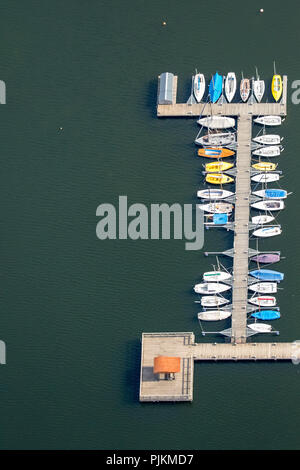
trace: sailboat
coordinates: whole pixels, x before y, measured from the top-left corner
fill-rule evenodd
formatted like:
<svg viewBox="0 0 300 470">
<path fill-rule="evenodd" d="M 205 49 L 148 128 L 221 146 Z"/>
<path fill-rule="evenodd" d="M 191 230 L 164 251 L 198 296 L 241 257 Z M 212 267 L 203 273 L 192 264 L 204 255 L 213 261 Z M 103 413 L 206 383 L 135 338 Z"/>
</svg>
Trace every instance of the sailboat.
<svg viewBox="0 0 300 470">
<path fill-rule="evenodd" d="M 274 182 L 279 180 L 280 176 L 278 173 L 261 173 L 251 177 L 251 179 L 252 181 L 260 183 L 267 183 Z"/>
<path fill-rule="evenodd" d="M 224 158 L 232 156 L 236 153 L 235 152 L 231 150 L 225 148 L 219 147 L 212 147 L 208 148 L 202 148 L 198 150 L 198 156 L 209 158 Z"/>
<path fill-rule="evenodd" d="M 224 271 L 208 271 L 210 272 L 205 272 L 203 275 L 203 281 L 210 282 L 216 282 L 229 280 L 232 278 L 231 274 L 228 273 Z"/>
<path fill-rule="evenodd" d="M 279 200 L 287 198 L 287 191 L 282 189 L 262 189 L 264 190 L 254 191 L 251 193 L 259 197 L 270 199 L 274 199 Z"/>
<path fill-rule="evenodd" d="M 216 161 L 206 164 L 205 165 L 205 171 L 209 173 L 210 172 L 222 172 L 231 169 L 234 165 L 235 164 L 221 161 Z"/>
<path fill-rule="evenodd" d="M 217 71 L 216 73 L 212 78 L 209 85 L 209 94 L 211 102 L 214 103 L 220 98 L 222 92 L 223 86 L 223 76 L 219 75 Z"/>
<path fill-rule="evenodd" d="M 211 203 L 198 205 L 198 208 L 203 211 L 215 214 L 218 213 L 224 214 L 228 214 L 232 212 L 234 206 L 232 204 L 224 202 L 215 202 Z"/>
<path fill-rule="evenodd" d="M 279 145 L 282 139 L 280 136 L 281 135 L 271 134 L 264 134 L 260 136 L 258 136 L 252 139 L 253 141 L 258 143 L 262 145 Z"/>
<path fill-rule="evenodd" d="M 272 326 L 264 323 L 251 323 L 253 324 L 248 324 L 247 326 L 254 331 L 258 333 L 268 333 L 272 331 Z"/>
<path fill-rule="evenodd" d="M 282 124 L 282 120 L 281 116 L 273 115 L 270 115 L 266 116 L 262 116 L 255 119 L 254 120 L 255 123 L 260 124 L 266 126 L 277 126 Z"/>
<path fill-rule="evenodd" d="M 228 197 L 234 195 L 234 193 L 230 191 L 220 189 L 210 188 L 212 189 L 199 190 L 196 195 L 200 198 L 211 200 L 223 199 Z"/>
<path fill-rule="evenodd" d="M 194 78 L 193 89 L 195 98 L 198 103 L 202 100 L 205 90 L 206 83 L 205 82 L 205 78 L 203 74 L 197 73 L 197 69 Z"/>
<path fill-rule="evenodd" d="M 226 77 L 225 84 L 225 94 L 228 101 L 229 102 L 231 102 L 236 92 L 237 85 L 236 76 L 234 72 L 229 72 Z"/>
<path fill-rule="evenodd" d="M 227 132 L 225 133 L 209 133 L 195 140 L 196 145 L 206 146 L 213 147 L 227 147 L 227 146 L 236 142 L 236 134 L 234 133 Z"/>
<path fill-rule="evenodd" d="M 273 320 L 278 319 L 280 318 L 280 314 L 278 311 L 272 310 L 263 310 L 261 311 L 252 313 L 251 316 L 254 318 L 264 320 Z"/>
<path fill-rule="evenodd" d="M 201 305 L 204 307 L 216 307 L 224 305 L 229 303 L 229 300 L 223 297 L 215 295 L 206 295 L 201 298 Z"/>
<path fill-rule="evenodd" d="M 257 269 L 259 270 L 254 270 L 249 272 L 250 275 L 260 280 L 265 281 L 274 281 L 279 282 L 283 280 L 284 278 L 284 273 L 279 272 L 277 271 L 266 269 Z"/>
<path fill-rule="evenodd" d="M 230 317 L 232 313 L 230 310 L 213 310 L 209 311 L 206 311 L 198 313 L 198 319 L 204 321 L 218 321 L 226 319 Z"/>
<path fill-rule="evenodd" d="M 267 157 L 269 158 L 279 156 L 282 151 L 283 151 L 283 147 L 282 146 L 274 145 L 275 146 L 271 145 L 273 146 L 268 146 L 262 147 L 258 149 L 253 151 L 253 155 L 258 156 Z"/>
<path fill-rule="evenodd" d="M 276 298 L 273 296 L 256 296 L 258 297 L 253 297 L 248 299 L 248 302 L 254 305 L 256 305 L 260 307 L 271 307 L 276 306 Z"/>
<path fill-rule="evenodd" d="M 285 206 L 284 207 L 284 202 L 281 200 L 262 200 L 264 201 L 259 201 L 255 203 L 252 203 L 251 206 L 252 208 L 265 211 L 276 211 L 283 210 Z"/>
<path fill-rule="evenodd" d="M 244 78 L 242 72 L 242 79 L 240 85 L 240 95 L 243 102 L 245 102 L 248 100 L 250 93 L 251 90 L 250 81 L 248 78 Z"/>
<path fill-rule="evenodd" d="M 264 80 L 260 80 L 260 78 L 258 74 L 257 67 L 256 69 L 256 80 L 253 80 L 253 90 L 255 97 L 259 103 L 261 101 L 265 91 L 265 84 Z"/>
<path fill-rule="evenodd" d="M 248 289 L 254 292 L 260 293 L 261 294 L 276 293 L 278 284 L 275 282 L 261 282 L 253 284 L 252 284 L 248 286 Z"/>
<path fill-rule="evenodd" d="M 220 173 L 221 174 L 211 173 L 209 174 L 207 174 L 205 179 L 206 181 L 207 182 L 213 184 L 225 184 L 234 182 L 234 179 L 230 177 L 227 175 Z"/>
<path fill-rule="evenodd" d="M 199 294 L 215 294 L 225 292 L 231 289 L 231 286 L 226 285 L 221 283 L 209 282 L 203 282 L 205 283 L 200 283 L 195 285 L 194 287 L 194 291 Z"/>
<path fill-rule="evenodd" d="M 252 235 L 254 237 L 262 238 L 266 238 L 276 236 L 281 234 L 282 232 L 281 227 L 279 226 L 266 226 L 268 227 L 261 228 L 257 230 L 254 231 Z"/>
<path fill-rule="evenodd" d="M 197 122 L 198 124 L 204 126 L 202 127 L 207 127 L 211 129 L 224 129 L 232 127 L 236 126 L 235 125 L 235 119 L 228 117 L 224 116 L 220 116 L 213 115 L 202 118 L 200 118 Z"/>
<path fill-rule="evenodd" d="M 275 63 L 274 61 L 274 74 L 273 76 L 271 88 L 273 97 L 276 102 L 278 102 L 282 95 L 283 88 L 282 79 L 281 75 L 276 74 Z"/>
<path fill-rule="evenodd" d="M 253 168 L 260 171 L 273 171 L 277 168 L 278 164 L 271 163 L 269 162 L 261 161 L 257 163 L 252 165 Z"/>
<path fill-rule="evenodd" d="M 251 220 L 253 224 L 259 225 L 263 225 L 268 223 L 274 220 L 275 218 L 275 217 L 268 215 L 260 215 L 258 216 L 253 216 Z"/>
<path fill-rule="evenodd" d="M 251 258 L 251 261 L 259 263 L 266 264 L 274 263 L 280 261 L 280 254 L 274 253 L 262 253 L 260 254 L 255 256 Z"/>
</svg>

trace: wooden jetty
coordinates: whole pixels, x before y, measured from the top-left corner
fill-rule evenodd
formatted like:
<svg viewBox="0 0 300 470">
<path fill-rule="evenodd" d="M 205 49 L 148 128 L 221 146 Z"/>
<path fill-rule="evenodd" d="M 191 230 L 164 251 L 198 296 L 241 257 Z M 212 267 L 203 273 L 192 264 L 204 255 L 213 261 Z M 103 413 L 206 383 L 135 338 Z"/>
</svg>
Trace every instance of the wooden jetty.
<svg viewBox="0 0 300 470">
<path fill-rule="evenodd" d="M 173 100 L 172 104 L 157 105 L 157 117 L 194 117 L 220 114 L 226 116 L 234 116 L 237 120 L 236 187 L 235 201 L 234 240 L 232 252 L 233 262 L 232 307 L 231 327 L 225 332 L 231 339 L 231 343 L 195 343 L 194 333 L 143 333 L 142 338 L 141 372 L 140 379 L 140 401 L 193 401 L 193 377 L 194 361 L 238 361 L 291 360 L 300 359 L 300 343 L 269 343 L 246 343 L 249 332 L 247 325 L 248 269 L 248 257 L 251 250 L 249 246 L 249 221 L 251 185 L 251 150 L 252 120 L 253 116 L 274 115 L 286 116 L 287 110 L 287 76 L 283 76 L 283 95 L 280 103 L 228 103 L 218 104 L 190 103 L 176 103 L 178 79 L 174 77 L 172 94 Z M 171 379 L 167 373 L 164 381 L 154 373 L 153 363 L 156 356 L 169 356 L 181 359 L 181 369 Z"/>
</svg>

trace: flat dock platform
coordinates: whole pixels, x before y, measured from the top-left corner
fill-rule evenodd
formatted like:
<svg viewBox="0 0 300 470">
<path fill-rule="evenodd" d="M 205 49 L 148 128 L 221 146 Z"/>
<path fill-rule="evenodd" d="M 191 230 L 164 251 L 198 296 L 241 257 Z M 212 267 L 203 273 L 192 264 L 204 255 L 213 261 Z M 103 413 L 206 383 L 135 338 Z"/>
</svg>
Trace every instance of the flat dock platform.
<svg viewBox="0 0 300 470">
<path fill-rule="evenodd" d="M 195 343 L 194 333 L 189 332 L 185 333 L 143 333 L 142 338 L 142 348 L 139 401 L 151 401 L 155 402 L 160 401 L 193 401 L 193 383 L 194 361 L 257 361 L 300 360 L 300 343 L 243 343 L 239 344 L 225 343 Z M 181 358 L 181 371 L 176 375 L 174 380 L 162 380 L 155 376 L 153 369 L 154 358 L 160 355 L 173 356 Z"/>
</svg>

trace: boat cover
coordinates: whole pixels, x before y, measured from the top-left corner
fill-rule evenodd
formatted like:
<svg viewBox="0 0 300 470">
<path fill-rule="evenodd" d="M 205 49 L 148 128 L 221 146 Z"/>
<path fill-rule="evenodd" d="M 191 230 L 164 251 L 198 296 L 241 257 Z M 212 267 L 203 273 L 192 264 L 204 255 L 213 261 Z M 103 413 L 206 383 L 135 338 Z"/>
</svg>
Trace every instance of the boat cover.
<svg viewBox="0 0 300 470">
<path fill-rule="evenodd" d="M 214 214 L 213 217 L 213 223 L 217 225 L 222 225 L 227 223 L 228 221 L 228 215 L 224 213 L 219 213 L 221 214 Z"/>
<path fill-rule="evenodd" d="M 255 312 L 251 314 L 252 317 L 263 320 L 273 320 L 278 319 L 280 318 L 280 314 L 278 311 L 268 310 L 263 310 L 259 312 Z"/>
</svg>

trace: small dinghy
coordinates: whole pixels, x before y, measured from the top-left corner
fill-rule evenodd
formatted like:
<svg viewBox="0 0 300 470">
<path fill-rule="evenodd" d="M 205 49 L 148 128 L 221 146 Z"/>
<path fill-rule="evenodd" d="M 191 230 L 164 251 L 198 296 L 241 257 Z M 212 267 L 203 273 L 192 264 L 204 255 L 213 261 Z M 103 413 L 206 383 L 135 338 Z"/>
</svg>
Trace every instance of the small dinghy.
<svg viewBox="0 0 300 470">
<path fill-rule="evenodd" d="M 225 284 L 210 282 L 203 282 L 205 283 L 200 283 L 195 285 L 194 287 L 194 291 L 199 294 L 215 294 L 225 292 L 231 289 L 231 286 L 225 285 Z"/>
<path fill-rule="evenodd" d="M 225 94 L 228 101 L 230 103 L 234 97 L 235 93 L 236 93 L 237 83 L 236 76 L 234 72 L 229 72 L 226 77 L 225 84 Z"/>
<path fill-rule="evenodd" d="M 261 102 L 262 99 L 265 92 L 265 84 L 264 80 L 261 80 L 256 69 L 256 78 L 257 79 L 253 80 L 253 89 L 254 95 L 257 101 L 260 102 Z"/>
<path fill-rule="evenodd" d="M 234 206 L 232 204 L 224 202 L 216 202 L 212 203 L 198 205 L 198 209 L 214 214 L 218 214 L 216 213 L 223 214 L 230 214 L 232 211 Z"/>
<path fill-rule="evenodd" d="M 276 236 L 281 234 L 282 232 L 280 226 L 269 226 L 271 227 L 266 227 L 255 230 L 252 235 L 255 237 L 262 238 L 266 238 Z"/>
<path fill-rule="evenodd" d="M 195 142 L 198 145 L 204 146 L 221 147 L 225 147 L 236 142 L 236 134 L 234 133 L 209 133 L 201 137 L 196 139 Z"/>
<path fill-rule="evenodd" d="M 243 78 L 243 75 L 242 78 L 240 86 L 240 95 L 243 102 L 245 102 L 248 100 L 250 93 L 251 90 L 250 81 L 248 78 Z"/>
<path fill-rule="evenodd" d="M 205 272 L 203 275 L 203 281 L 210 282 L 217 282 L 221 281 L 230 280 L 232 276 L 228 273 L 224 271 L 211 271 L 209 272 Z"/>
<path fill-rule="evenodd" d="M 234 155 L 236 153 L 233 151 L 225 148 L 217 147 L 211 147 L 209 148 L 203 148 L 198 150 L 198 156 L 209 158 L 218 158 L 216 159 L 229 157 Z"/>
<path fill-rule="evenodd" d="M 271 320 L 275 320 L 280 318 L 280 314 L 278 311 L 272 310 L 263 310 L 261 311 L 252 313 L 251 315 L 252 317 L 257 319 L 270 321 Z"/>
<path fill-rule="evenodd" d="M 210 101 L 213 103 L 218 102 L 216 101 L 220 98 L 223 88 L 223 76 L 219 75 L 217 71 L 216 73 L 212 78 L 209 85 L 209 91 Z"/>
<path fill-rule="evenodd" d="M 251 258 L 251 261 L 259 263 L 267 264 L 274 263 L 280 261 L 280 255 L 275 253 L 266 253 L 264 254 L 260 254 L 255 256 Z"/>
<path fill-rule="evenodd" d="M 280 179 L 280 175 L 277 173 L 260 173 L 262 174 L 258 174 L 252 177 L 251 178 L 252 181 L 260 183 L 268 183 L 277 181 Z"/>
<path fill-rule="evenodd" d="M 260 124 L 266 126 L 277 126 L 282 124 L 282 120 L 281 116 L 273 115 L 275 116 L 270 115 L 268 116 L 262 116 L 255 119 L 254 120 L 255 123 Z"/>
<path fill-rule="evenodd" d="M 196 73 L 194 77 L 193 89 L 196 100 L 199 103 L 203 97 L 205 90 L 205 86 L 206 86 L 205 82 L 205 78 L 203 74 L 197 73 L 197 70 Z"/>
<path fill-rule="evenodd" d="M 255 164 L 252 165 L 253 168 L 260 171 L 273 171 L 277 168 L 278 164 L 266 162 L 262 161 L 264 162 L 259 162 Z"/>
<path fill-rule="evenodd" d="M 281 139 L 280 135 L 272 134 L 266 134 L 253 138 L 253 141 L 258 143 L 262 145 L 279 145 L 282 139 Z"/>
<path fill-rule="evenodd" d="M 253 151 L 253 155 L 258 156 L 267 157 L 269 158 L 279 156 L 283 150 L 283 147 L 281 146 L 266 146 Z"/>
<path fill-rule="evenodd" d="M 226 184 L 234 182 L 234 179 L 228 175 L 222 174 L 211 173 L 211 174 L 206 175 L 206 179 L 205 177 L 206 182 L 213 184 Z"/>
<path fill-rule="evenodd" d="M 257 269 L 259 270 L 254 270 L 249 272 L 250 275 L 260 280 L 265 281 L 274 281 L 279 282 L 283 280 L 284 278 L 284 273 L 279 272 L 277 271 L 265 269 Z"/>
<path fill-rule="evenodd" d="M 266 211 L 276 211 L 283 210 L 285 206 L 284 207 L 284 202 L 280 200 L 274 201 L 276 200 L 272 201 L 265 200 L 263 201 L 259 201 L 255 203 L 251 204 L 251 207 L 255 209 Z"/>
<path fill-rule="evenodd" d="M 212 162 L 205 165 L 205 171 L 209 173 L 210 172 L 222 172 L 228 170 L 234 166 L 234 165 L 235 164 L 226 162 L 218 161 L 214 161 L 216 162 Z"/>
<path fill-rule="evenodd" d="M 210 311 L 207 311 L 198 313 L 198 319 L 202 321 L 218 321 L 226 319 L 230 317 L 232 313 L 230 312 L 232 311 L 220 310 L 214 310 Z"/>
<path fill-rule="evenodd" d="M 253 216 L 251 220 L 252 223 L 258 225 L 264 225 L 274 220 L 275 218 L 275 217 L 268 215 L 261 215 L 257 216 Z"/>
<path fill-rule="evenodd" d="M 200 198 L 212 200 L 223 199 L 228 197 L 234 195 L 234 193 L 230 191 L 220 189 L 216 189 L 212 188 L 212 189 L 199 190 L 196 195 Z"/>
<path fill-rule="evenodd" d="M 201 305 L 204 307 L 218 307 L 229 303 L 229 300 L 219 296 L 216 295 L 212 296 L 208 296 L 203 296 L 201 299 Z"/>
<path fill-rule="evenodd" d="M 274 199 L 279 200 L 287 198 L 287 192 L 286 190 L 278 189 L 263 189 L 265 190 L 254 191 L 253 194 L 259 197 L 265 198 L 268 199 Z"/>
<path fill-rule="evenodd" d="M 252 284 L 248 286 L 249 290 L 262 294 L 276 293 L 278 284 L 275 282 L 261 282 L 253 284 Z"/>
<path fill-rule="evenodd" d="M 202 127 L 207 127 L 211 129 L 224 129 L 232 127 L 236 126 L 235 125 L 235 119 L 223 116 L 219 116 L 213 115 L 206 117 L 202 118 L 197 121 L 198 124 L 204 126 Z"/>
<path fill-rule="evenodd" d="M 272 307 L 276 306 L 276 298 L 273 296 L 256 296 L 258 297 L 253 297 L 249 299 L 248 300 L 249 303 L 256 305 L 260 307 Z"/>
<path fill-rule="evenodd" d="M 253 323 L 247 325 L 248 327 L 249 328 L 254 331 L 260 333 L 267 333 L 271 332 L 272 328 L 271 325 L 270 325 L 263 323 Z"/>
</svg>

